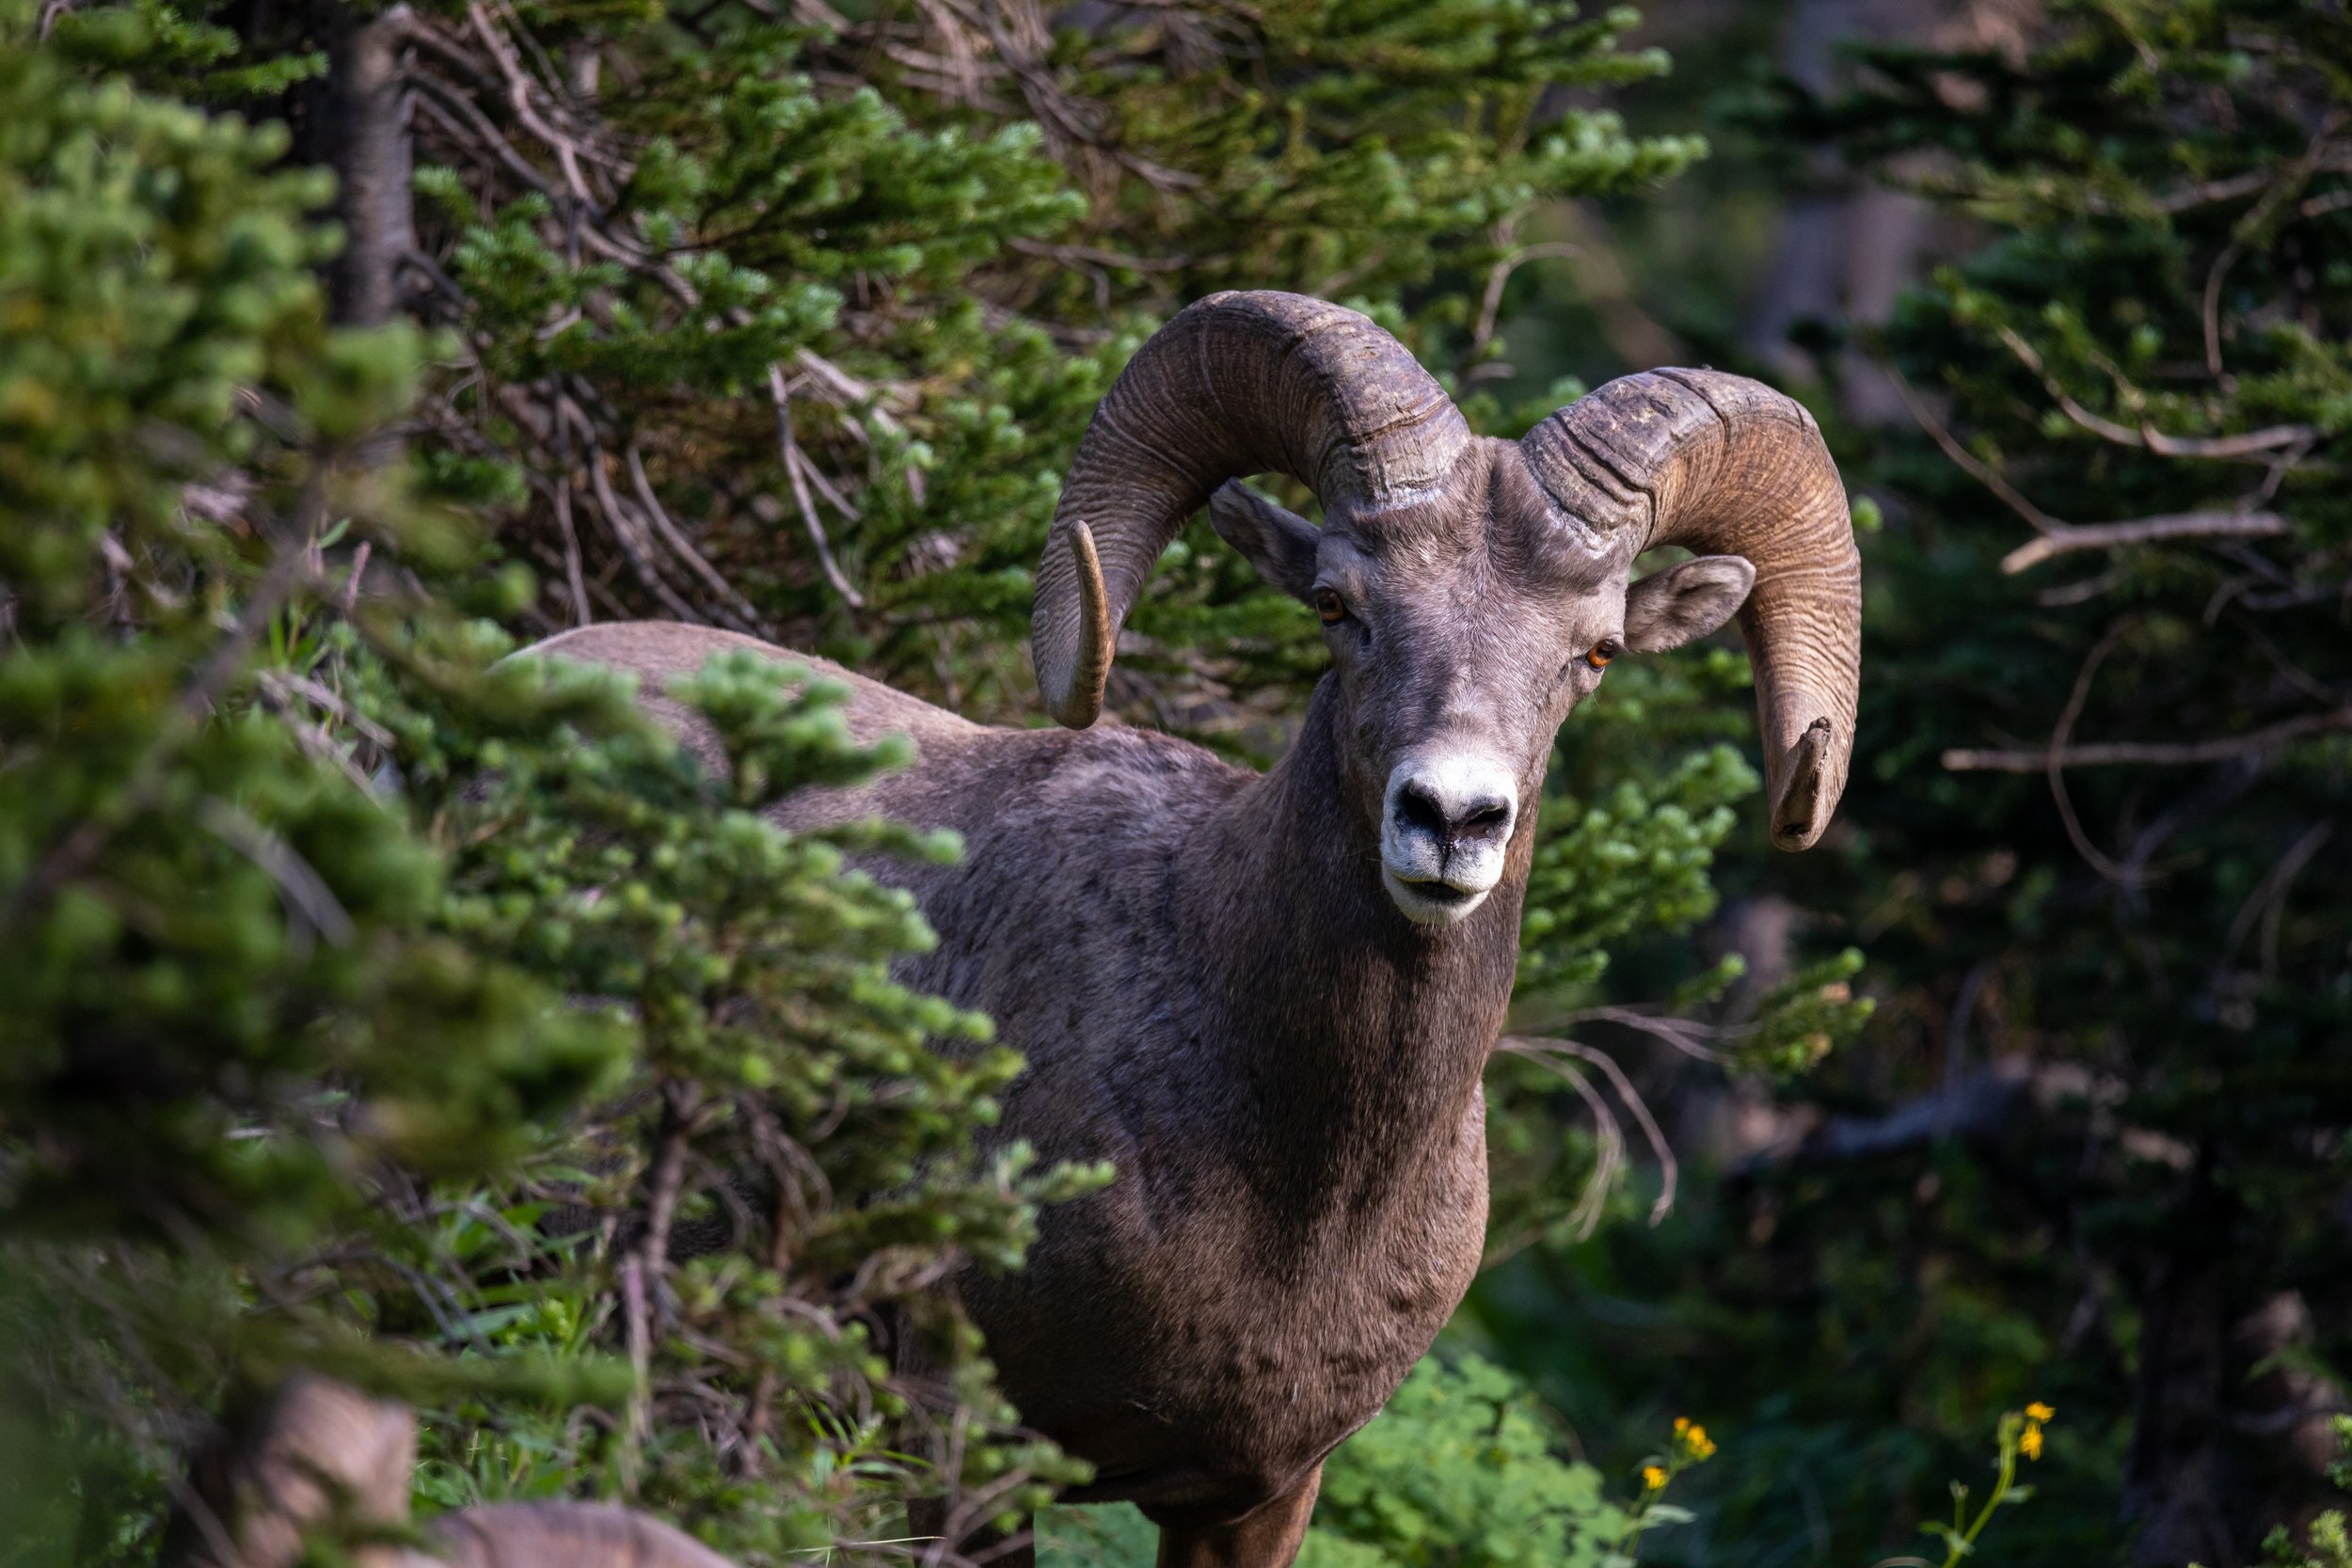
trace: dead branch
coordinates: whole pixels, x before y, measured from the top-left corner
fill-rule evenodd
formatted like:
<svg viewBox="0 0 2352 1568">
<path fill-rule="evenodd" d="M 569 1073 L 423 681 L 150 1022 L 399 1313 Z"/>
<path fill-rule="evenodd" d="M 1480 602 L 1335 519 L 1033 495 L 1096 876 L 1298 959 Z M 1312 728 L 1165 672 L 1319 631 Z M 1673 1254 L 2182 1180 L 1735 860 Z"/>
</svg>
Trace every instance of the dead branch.
<svg viewBox="0 0 2352 1568">
<path fill-rule="evenodd" d="M 301 946 L 309 947 L 308 933 L 313 931 L 336 946 L 347 944 L 355 934 L 355 925 L 327 883 L 301 854 L 282 838 L 223 800 L 208 797 L 200 803 L 196 814 L 199 823 L 246 858 L 271 879 L 292 921 L 290 925 Z"/>
<path fill-rule="evenodd" d="M 2075 551 L 2174 539 L 2206 537 L 2273 537 L 2293 531 L 2289 520 L 2276 513 L 2197 511 L 2101 524 L 2074 525 L 2052 523 L 2045 532 L 2004 556 L 1999 565 L 2005 574 L 2018 574 L 2059 555 Z"/>
<path fill-rule="evenodd" d="M 626 450 L 625 458 L 638 499 L 664 543 L 734 611 L 731 621 L 735 629 L 773 641 L 775 634 L 755 609 L 686 537 L 666 514 L 650 483 L 639 449 L 633 442 Z"/>
<path fill-rule="evenodd" d="M 1612 1023 L 1650 1036 L 1684 1054 L 1709 1064 L 1722 1064 L 1724 1055 L 1701 1042 L 1706 1038 L 1739 1033 L 1688 1019 L 1648 1013 L 1629 1007 L 1598 1006 L 1567 1013 L 1562 1021 L 1567 1023 L 1597 1022 Z"/>
<path fill-rule="evenodd" d="M 586 626 L 594 622 L 584 582 L 584 571 L 577 527 L 573 516 L 571 475 L 573 467 L 568 425 L 561 420 L 554 421 L 557 467 L 553 499 L 553 505 L 562 543 L 564 572 L 577 626 Z"/>
<path fill-rule="evenodd" d="M 1931 413 L 1890 358 L 1881 360 L 1892 384 L 1915 421 L 1954 464 L 1987 486 L 2040 533 L 2051 533 L 2068 526 L 2042 511 L 2010 484 L 1999 473 L 1969 452 Z"/>
<path fill-rule="evenodd" d="M 1655 1227 L 1671 1212 L 1678 1186 L 1678 1162 L 1644 1100 L 1622 1069 L 1604 1053 L 1573 1040 L 1556 1037 L 1505 1037 L 1496 1050 L 1536 1062 L 1569 1082 L 1594 1110 L 1602 1133 L 1603 1154 L 1571 1220 L 1580 1224 L 1579 1236 L 1589 1236 L 1597 1225 L 1609 1180 L 1623 1159 L 1623 1139 L 1613 1116 L 1581 1072 L 1557 1058 L 1564 1056 L 1594 1066 L 1605 1076 L 1641 1129 L 1661 1169 L 1661 1190 L 1651 1209 L 1650 1223 Z"/>
<path fill-rule="evenodd" d="M 319 455 L 305 481 L 293 525 L 278 544 L 272 563 L 246 598 L 234 623 L 175 698 L 167 724 L 155 736 L 121 787 L 47 850 L 0 905 L 0 929 L 39 911 L 62 887 L 90 866 L 121 827 L 150 807 L 163 780 L 165 767 L 196 734 L 216 702 L 234 682 L 262 634 L 304 577 L 309 558 L 308 546 L 325 515 L 327 469 L 335 454 Z"/>
<path fill-rule="evenodd" d="M 2334 822 L 2324 819 L 2305 831 L 2250 893 L 2233 920 L 2224 942 L 2224 955 L 2232 958 L 2258 923 L 2261 928 L 2260 963 L 2263 974 L 2272 977 L 2277 972 L 2280 922 L 2287 895 L 2296 878 L 2333 835 Z"/>
<path fill-rule="evenodd" d="M 1952 1140 L 1992 1141 L 2015 1125 L 2018 1113 L 2030 1100 L 2034 1086 L 2028 1066 L 2011 1057 L 1963 1076 L 1950 1085 L 1902 1103 L 1882 1117 L 1831 1117 L 1792 1146 L 1760 1153 L 1744 1164 L 1737 1174 L 1749 1177 L 1765 1166 L 1786 1164 L 1800 1167 L 1880 1159 Z"/>
<path fill-rule="evenodd" d="M 1678 1189 L 1678 1163 L 1664 1134 L 1631 1081 L 1609 1055 L 1593 1048 L 1563 1037 L 1523 1043 L 1564 1051 L 1600 1069 L 1642 1130 L 1661 1167 L 1661 1191 L 1652 1207 L 1648 1222 L 1655 1227 L 1671 1212 Z"/>
<path fill-rule="evenodd" d="M 569 420 L 579 433 L 585 450 L 582 464 L 590 481 L 592 498 L 638 579 L 677 619 L 690 622 L 711 620 L 685 602 L 660 573 L 644 544 L 637 535 L 632 516 L 612 489 L 594 423 L 584 410 L 569 398 L 558 395 L 558 419 Z"/>
<path fill-rule="evenodd" d="M 2166 435 L 2145 422 L 2137 428 L 2126 426 L 2091 412 L 2072 397 L 2046 369 L 2041 355 L 2013 329 L 2001 325 L 1995 334 L 2026 369 L 2037 376 L 2063 413 L 2078 426 L 2111 442 L 2164 455 L 2187 458 L 2224 459 L 2252 456 L 2312 441 L 2316 434 L 2310 425 L 2280 425 L 2228 436 L 2190 437 Z"/>
<path fill-rule="evenodd" d="M 2226 276 L 2279 206 L 2305 186 L 2321 166 L 2328 153 L 2327 139 L 2344 125 L 2346 114 L 2338 109 L 2328 114 L 2296 163 L 2279 172 L 2256 204 L 2233 226 L 2232 236 L 2209 270 L 2202 297 L 2202 321 L 2207 369 L 2217 378 L 2224 373 L 2219 333 L 2219 295 Z"/>
<path fill-rule="evenodd" d="M 2104 877 L 2123 886 L 2138 886 L 2145 877 L 2139 868 L 2115 861 L 2092 843 L 2074 808 L 2065 782 L 2062 756 L 2084 710 L 2099 669 L 2123 639 L 2132 625 L 2128 619 L 2113 623 L 2088 653 L 2045 751 L 2052 759 L 2044 770 L 2050 790 L 2067 834 L 2081 857 Z"/>
<path fill-rule="evenodd" d="M 864 610 L 866 601 L 850 582 L 834 558 L 803 471 L 803 462 L 793 430 L 788 389 L 780 365 L 770 365 L 770 389 L 775 411 L 780 453 L 803 523 L 827 580 L 852 610 Z"/>
<path fill-rule="evenodd" d="M 1943 753 L 1942 766 L 1952 771 L 2041 772 L 2049 768 L 2123 765 L 2186 766 L 2223 761 L 2270 752 L 2286 743 L 2311 736 L 2352 728 L 2352 707 L 2335 712 L 2300 716 L 2237 736 L 2177 743 L 2119 742 L 2073 745 L 2037 751 L 1951 749 Z"/>
</svg>

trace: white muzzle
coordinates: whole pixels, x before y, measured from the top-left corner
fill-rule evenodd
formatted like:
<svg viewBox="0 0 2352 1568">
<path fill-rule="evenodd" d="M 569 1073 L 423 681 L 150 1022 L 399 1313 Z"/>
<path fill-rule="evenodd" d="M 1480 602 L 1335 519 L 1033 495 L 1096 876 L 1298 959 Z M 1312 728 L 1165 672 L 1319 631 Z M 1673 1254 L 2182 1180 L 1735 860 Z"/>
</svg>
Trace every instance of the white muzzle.
<svg viewBox="0 0 2352 1568">
<path fill-rule="evenodd" d="M 1447 752 L 1409 755 L 1393 768 L 1385 794 L 1381 847 L 1384 884 L 1402 912 L 1416 923 L 1445 926 L 1469 916 L 1502 879 L 1505 854 L 1518 816 L 1517 781 L 1512 771 L 1497 760 L 1473 753 Z"/>
</svg>

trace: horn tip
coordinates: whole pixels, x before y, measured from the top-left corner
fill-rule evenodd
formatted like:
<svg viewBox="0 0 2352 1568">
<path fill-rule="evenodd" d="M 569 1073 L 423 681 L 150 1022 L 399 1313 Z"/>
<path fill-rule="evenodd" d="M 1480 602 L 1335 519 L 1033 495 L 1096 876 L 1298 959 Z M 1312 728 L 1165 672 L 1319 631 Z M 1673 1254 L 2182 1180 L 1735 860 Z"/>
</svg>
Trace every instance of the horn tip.
<svg viewBox="0 0 2352 1568">
<path fill-rule="evenodd" d="M 1814 847 L 1825 830 L 1836 804 L 1836 795 L 1824 787 L 1834 732 L 1829 718 L 1817 718 L 1802 734 L 1790 751 L 1772 815 L 1772 836 L 1776 848 L 1797 852 Z"/>
<path fill-rule="evenodd" d="M 1064 534 L 1073 573 L 1078 625 L 1075 649 L 1069 656 L 1039 659 L 1037 673 L 1045 707 L 1057 723 L 1072 729 L 1089 728 L 1100 715 L 1116 636 L 1095 539 L 1087 521 L 1075 518 Z"/>
</svg>

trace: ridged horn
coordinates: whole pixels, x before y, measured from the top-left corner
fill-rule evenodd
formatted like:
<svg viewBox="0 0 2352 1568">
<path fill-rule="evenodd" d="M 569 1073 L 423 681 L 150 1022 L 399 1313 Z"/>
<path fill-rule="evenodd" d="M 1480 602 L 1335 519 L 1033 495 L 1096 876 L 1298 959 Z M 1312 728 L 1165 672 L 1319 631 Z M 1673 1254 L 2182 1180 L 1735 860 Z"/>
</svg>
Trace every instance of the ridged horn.
<svg viewBox="0 0 2352 1568">
<path fill-rule="evenodd" d="M 1282 472 L 1308 485 L 1327 509 L 1366 509 L 1440 482 L 1470 440 L 1468 427 L 1441 388 L 1399 341 L 1359 313 L 1307 297 L 1269 291 L 1214 294 L 1184 309 L 1137 351 L 1098 407 L 1073 457 L 1038 575 L 1032 630 L 1032 654 L 1046 706 L 1062 724 L 1084 728 L 1098 717 L 1119 630 L 1161 553 L 1215 490 L 1228 480 L 1265 472 Z"/>
<path fill-rule="evenodd" d="M 1675 543 L 1702 553 L 1743 556 L 1757 569 L 1754 590 L 1740 614 L 1755 673 L 1774 844 L 1788 850 L 1811 847 L 1829 823 L 1847 778 L 1859 695 L 1860 569 L 1844 487 L 1817 425 L 1804 406 L 1755 380 L 1713 371 L 1668 369 L 1619 378 L 1554 414 L 1521 439 L 1526 465 L 1559 507 L 1603 533 L 1634 529 L 1635 551 Z"/>
</svg>

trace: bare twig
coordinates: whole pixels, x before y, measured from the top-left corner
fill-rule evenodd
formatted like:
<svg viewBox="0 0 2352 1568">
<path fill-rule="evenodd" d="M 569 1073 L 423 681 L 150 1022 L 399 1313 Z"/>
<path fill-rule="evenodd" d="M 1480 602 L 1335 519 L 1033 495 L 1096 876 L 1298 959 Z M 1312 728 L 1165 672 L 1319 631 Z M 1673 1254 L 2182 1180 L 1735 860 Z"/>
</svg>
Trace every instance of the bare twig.
<svg viewBox="0 0 2352 1568">
<path fill-rule="evenodd" d="M 2090 578 L 2036 593 L 2035 602 L 2044 608 L 2059 608 L 2086 602 L 2115 588 L 2131 574 L 2127 563 L 2117 562 Z"/>
<path fill-rule="evenodd" d="M 380 746 L 389 746 L 394 742 L 391 734 L 346 703 L 335 692 L 303 676 L 272 670 L 262 673 L 261 681 L 265 689 L 275 694 L 298 696 L 357 730 L 370 741 Z"/>
<path fill-rule="evenodd" d="M 660 1141 L 644 1181 L 644 1232 L 621 1263 L 621 1307 L 628 1323 L 628 1365 L 636 1381 L 628 1397 L 628 1433 L 620 1452 L 624 1486 L 634 1489 L 638 1457 L 654 1429 L 654 1325 L 651 1322 L 651 1298 L 659 1294 L 661 1275 L 670 1261 L 670 1222 L 676 1214 L 693 1133 L 693 1106 L 685 1086 L 664 1083 L 660 1092 Z"/>
<path fill-rule="evenodd" d="M 2201 305 L 2207 369 L 2216 377 L 2223 375 L 2219 328 L 2219 295 L 2226 276 L 2279 206 L 2302 188 L 2320 166 L 2328 151 L 2327 139 L 2344 125 L 2346 116 L 2340 110 L 2328 114 L 2296 163 L 2279 173 L 2259 201 L 2233 225 L 2230 242 L 2217 257 L 2207 276 Z"/>
<path fill-rule="evenodd" d="M 1484 355 L 1498 327 L 1500 310 L 1509 280 L 1521 266 L 1539 260 L 1583 256 L 1585 247 L 1570 242 L 1546 242 L 1523 246 L 1516 245 L 1516 218 L 1506 218 L 1490 230 L 1490 238 L 1501 253 L 1489 267 L 1470 341 L 1460 360 L 1463 365 L 1474 365 Z"/>
<path fill-rule="evenodd" d="M 2135 869 L 2112 859 L 2091 842 L 2074 809 L 2063 779 L 2065 752 L 2074 729 L 2086 706 L 2097 672 L 2130 629 L 2129 621 L 2120 621 L 2110 626 L 2086 656 L 2069 698 L 2048 743 L 2045 774 L 2064 828 L 2082 858 L 2110 880 L 2128 886 L 2137 886 L 2142 878 Z"/>
<path fill-rule="evenodd" d="M 2099 524 L 2074 525 L 2053 523 L 2042 535 L 2004 555 L 2000 564 L 2004 574 L 2018 574 L 2063 553 L 2172 539 L 2205 537 L 2273 537 L 2292 531 L 2287 518 L 2271 512 L 2208 512 L 2199 511 Z"/>
<path fill-rule="evenodd" d="M 557 467 L 553 503 L 563 546 L 564 571 L 577 627 L 593 624 L 593 615 L 588 600 L 580 547 L 572 507 L 571 471 L 572 462 L 568 423 L 559 418 L 554 422 Z"/>
<path fill-rule="evenodd" d="M 2189 766 L 2228 760 L 2272 751 L 2290 741 L 2314 735 L 2352 728 L 2352 707 L 2342 711 L 2300 716 L 2241 736 L 2179 743 L 2118 742 L 2063 746 L 2055 750 L 1991 750 L 1953 749 L 1943 752 L 1942 766 L 1952 771 L 2040 772 L 2055 766 L 2068 768 L 2123 765 Z"/>
<path fill-rule="evenodd" d="M 2088 431 L 2116 444 L 2182 458 L 2223 459 L 2251 456 L 2311 441 L 2316 434 L 2309 425 L 2280 425 L 2227 436 L 2191 437 L 2166 435 L 2145 422 L 2134 429 L 2094 413 L 2074 400 L 2047 370 L 2038 351 L 2008 325 L 1999 325 L 1995 333 L 2015 357 L 2041 380 L 2048 393 L 2071 420 Z"/>
<path fill-rule="evenodd" d="M 1566 1054 L 1599 1069 L 1639 1125 L 1660 1164 L 1661 1177 L 1661 1191 L 1650 1211 L 1650 1225 L 1658 1226 L 1672 1210 L 1678 1187 L 1678 1164 L 1657 1121 L 1628 1076 L 1605 1053 L 1570 1039 L 1556 1037 L 1510 1037 L 1502 1041 L 1499 1049 L 1558 1068 L 1546 1059 L 1552 1054 Z"/>
<path fill-rule="evenodd" d="M 558 418 L 571 420 L 585 448 L 583 466 L 591 483 L 591 493 L 613 537 L 620 546 L 639 581 L 677 619 L 695 623 L 708 619 L 684 601 L 660 573 L 642 540 L 638 539 L 631 516 L 611 487 L 593 421 L 574 401 L 558 395 Z"/>
<path fill-rule="evenodd" d="M 439 121 L 445 133 L 486 150 L 522 184 L 548 198 L 552 203 L 568 204 L 564 192 L 532 163 L 528 161 L 464 93 L 427 71 L 411 71 L 408 81 L 424 91 L 413 102 L 429 117 Z"/>
<path fill-rule="evenodd" d="M 665 544 L 733 610 L 739 629 L 754 635 L 772 637 L 772 633 L 748 600 L 697 550 L 667 515 L 650 483 L 638 447 L 633 442 L 626 450 L 625 458 L 636 495 Z"/>
<path fill-rule="evenodd" d="M 1613 1006 L 1597 1006 L 1565 1014 L 1562 1022 L 1571 1024 L 1588 1022 L 1608 1022 L 1646 1034 L 1682 1053 L 1714 1065 L 1725 1061 L 1722 1053 L 1700 1042 L 1703 1037 L 1722 1037 L 1725 1031 L 1693 1020 L 1644 1012 L 1631 1008 Z"/>
<path fill-rule="evenodd" d="M 57 20 L 78 8 L 79 0 L 44 0 L 39 14 L 37 24 L 37 38 L 44 42 L 48 40 Z"/>
<path fill-rule="evenodd" d="M 1561 1050 L 1567 1042 L 1506 1038 L 1498 1044 L 1497 1051 L 1529 1059 L 1565 1080 L 1592 1111 L 1599 1144 L 1592 1172 L 1568 1220 L 1580 1240 L 1589 1238 L 1597 1229 L 1617 1173 L 1625 1162 L 1625 1142 L 1614 1114 L 1582 1070 L 1561 1059 L 1564 1055 L 1590 1060 L 1584 1050 Z"/>
<path fill-rule="evenodd" d="M 2042 534 L 2055 532 L 2069 526 L 2042 512 L 2010 485 L 1999 473 L 1969 452 L 1931 412 L 1891 359 L 1881 361 L 1903 403 L 1915 420 L 1953 463 L 1985 485 Z"/>
<path fill-rule="evenodd" d="M 780 452 L 802 518 L 827 580 L 853 610 L 865 608 L 866 599 L 850 582 L 834 558 L 803 471 L 803 465 L 792 425 L 791 404 L 782 367 L 770 365 L 770 388 L 775 411 Z"/>
<path fill-rule="evenodd" d="M 2333 835 L 2333 821 L 2322 820 L 2305 831 L 2257 885 L 2240 909 L 2224 942 L 2224 953 L 2232 957 L 2259 922 L 2262 933 L 2260 965 L 2265 977 L 2277 972 L 2280 927 L 2286 895 L 2298 873 Z"/>
</svg>

